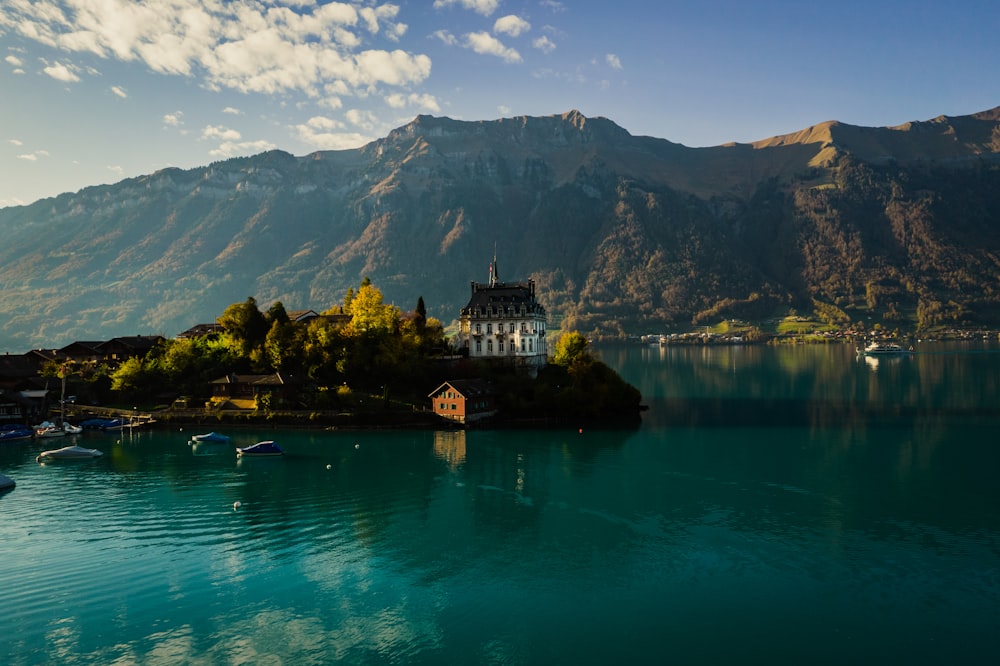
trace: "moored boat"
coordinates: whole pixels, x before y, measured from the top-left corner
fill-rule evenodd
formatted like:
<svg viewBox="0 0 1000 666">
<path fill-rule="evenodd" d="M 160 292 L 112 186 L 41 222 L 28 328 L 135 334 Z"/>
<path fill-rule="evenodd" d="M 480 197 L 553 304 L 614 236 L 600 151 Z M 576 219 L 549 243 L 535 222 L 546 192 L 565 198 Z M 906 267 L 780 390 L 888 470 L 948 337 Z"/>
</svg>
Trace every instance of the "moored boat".
<svg viewBox="0 0 1000 666">
<path fill-rule="evenodd" d="M 16 484 L 14 480 L 0 473 L 0 493 L 14 488 Z"/>
<path fill-rule="evenodd" d="M 191 439 L 192 443 L 227 443 L 230 441 L 230 437 L 220 433 L 210 432 L 205 434 L 200 434 L 194 435 Z"/>
<path fill-rule="evenodd" d="M 34 437 L 34 430 L 29 426 L 21 424 L 8 424 L 0 427 L 0 442 L 7 441 L 14 441 L 28 439 Z"/>
<path fill-rule="evenodd" d="M 44 451 L 36 456 L 36 462 L 42 462 L 58 460 L 66 460 L 95 458 L 103 455 L 102 452 L 96 449 L 87 449 L 76 445 L 64 447 L 59 449 Z"/>
<path fill-rule="evenodd" d="M 236 449 L 238 457 L 267 457 L 280 456 L 284 455 L 284 451 L 274 441 L 268 440 L 259 442 L 251 446 Z"/>
</svg>

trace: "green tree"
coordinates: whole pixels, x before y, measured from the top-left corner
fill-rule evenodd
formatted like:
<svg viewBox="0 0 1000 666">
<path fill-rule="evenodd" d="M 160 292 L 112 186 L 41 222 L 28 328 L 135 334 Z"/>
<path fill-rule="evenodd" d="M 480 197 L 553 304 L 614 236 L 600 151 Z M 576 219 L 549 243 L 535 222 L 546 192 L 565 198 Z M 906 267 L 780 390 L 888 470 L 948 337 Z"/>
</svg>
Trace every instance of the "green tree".
<svg viewBox="0 0 1000 666">
<path fill-rule="evenodd" d="M 553 363 L 561 366 L 568 367 L 584 363 L 589 363 L 592 359 L 589 353 L 589 343 L 583 335 L 575 331 L 571 331 L 561 336 L 555 346 L 555 350 L 553 359 Z"/>
<path fill-rule="evenodd" d="M 252 351 L 262 345 L 269 330 L 269 325 L 267 319 L 260 311 L 254 298 L 249 296 L 245 302 L 229 305 L 219 319 L 219 323 L 240 354 L 248 358 Z"/>
<path fill-rule="evenodd" d="M 268 310 L 266 318 L 272 325 L 275 321 L 284 324 L 289 323 L 290 319 L 281 301 L 275 301 Z"/>
</svg>

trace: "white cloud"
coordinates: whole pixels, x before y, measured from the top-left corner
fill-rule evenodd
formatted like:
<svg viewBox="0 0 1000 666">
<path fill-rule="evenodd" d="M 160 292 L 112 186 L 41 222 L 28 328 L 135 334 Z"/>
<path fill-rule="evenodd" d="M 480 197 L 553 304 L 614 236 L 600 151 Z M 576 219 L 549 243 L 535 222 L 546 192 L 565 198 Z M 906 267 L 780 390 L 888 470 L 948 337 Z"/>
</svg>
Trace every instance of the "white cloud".
<svg viewBox="0 0 1000 666">
<path fill-rule="evenodd" d="M 9 139 L 8 141 L 11 145 L 18 146 L 22 146 L 23 142 L 17 139 Z"/>
<path fill-rule="evenodd" d="M 112 173 L 116 177 L 120 179 L 124 177 L 124 170 L 121 166 L 115 165 L 110 165 L 106 167 L 108 171 Z"/>
<path fill-rule="evenodd" d="M 500 56 L 505 62 L 519 62 L 523 59 L 515 49 L 506 47 L 502 42 L 486 32 L 478 32 L 465 35 L 465 46 L 480 54 Z"/>
<path fill-rule="evenodd" d="M 235 115 L 239 116 L 243 115 L 243 112 L 233 107 L 226 107 L 222 109 L 222 113 L 231 115 Z"/>
<path fill-rule="evenodd" d="M 27 154 L 22 154 L 17 156 L 17 158 L 22 160 L 29 161 L 37 161 L 38 157 L 35 153 L 29 153 Z"/>
<path fill-rule="evenodd" d="M 238 131 L 222 126 L 206 126 L 202 131 L 202 138 L 207 139 L 218 140 L 226 142 L 234 142 L 241 139 L 241 135 Z"/>
<path fill-rule="evenodd" d="M 343 82 L 351 95 L 370 95 L 374 86 L 408 86 L 422 82 L 430 75 L 430 59 L 425 55 L 398 50 L 360 49 L 370 37 L 396 42 L 408 28 L 397 20 L 399 5 L 390 2 L 350 4 L 342 1 L 322 4 L 292 0 L 277 2 L 270 0 L 145 0 L 141 3 L 122 0 L 75 0 L 68 2 L 14 0 L 0 5 L 0 25 L 21 38 L 31 40 L 73 55 L 91 54 L 107 60 L 142 63 L 154 72 L 198 79 L 209 90 L 231 89 L 258 94 L 301 94 L 316 99 L 330 83 Z M 46 74 L 63 81 L 79 81 L 72 64 L 60 63 L 45 68 Z M 474 6 L 496 5 L 496 0 L 479 0 Z"/>
<path fill-rule="evenodd" d="M 227 158 L 239 155 L 247 155 L 258 154 L 276 148 L 276 145 L 266 140 L 240 142 L 224 141 L 217 147 L 208 152 L 212 157 Z"/>
<path fill-rule="evenodd" d="M 9 55 L 5 58 L 5 62 L 9 64 L 14 67 L 22 67 L 24 63 L 21 59 L 13 55 Z"/>
<path fill-rule="evenodd" d="M 536 38 L 532 43 L 533 47 L 541 51 L 546 54 L 548 54 L 555 50 L 556 46 L 548 37 L 543 35 L 543 36 Z"/>
<path fill-rule="evenodd" d="M 402 109 L 408 107 L 415 107 L 420 110 L 435 113 L 439 113 L 441 108 L 437 100 L 433 95 L 412 93 L 408 95 L 396 93 L 386 97 L 385 100 L 390 107 L 396 109 Z"/>
<path fill-rule="evenodd" d="M 43 72 L 52 78 L 57 80 L 69 83 L 80 81 L 80 78 L 71 70 L 70 66 L 60 63 L 55 63 L 55 64 L 44 67 Z"/>
<path fill-rule="evenodd" d="M 531 26 L 529 22 L 515 15 L 508 15 L 495 20 L 493 31 L 499 34 L 507 34 L 513 37 L 517 37 L 521 34 L 530 30 Z"/>
<path fill-rule="evenodd" d="M 338 150 L 356 148 L 370 142 L 373 138 L 358 133 L 337 131 L 345 128 L 342 122 L 322 116 L 312 117 L 307 123 L 291 127 L 294 134 L 299 140 L 320 150 Z"/>
<path fill-rule="evenodd" d="M 605 55 L 605 59 L 606 63 L 614 69 L 619 70 L 623 69 L 622 64 L 618 56 L 614 54 L 610 53 Z"/>
<path fill-rule="evenodd" d="M 365 111 L 356 109 L 350 109 L 343 114 L 347 120 L 352 124 L 372 134 L 378 121 L 376 116 L 369 111 Z"/>
<path fill-rule="evenodd" d="M 502 117 L 506 117 L 510 115 L 512 110 L 509 106 L 505 105 L 501 105 L 496 108 Z"/>
<path fill-rule="evenodd" d="M 443 30 L 438 30 L 433 33 L 432 32 L 432 36 L 438 39 L 447 45 L 452 46 L 456 45 L 458 41 L 456 37 L 448 31 L 441 29 Z"/>
<path fill-rule="evenodd" d="M 178 111 L 173 113 L 164 115 L 162 121 L 166 126 L 175 127 L 183 126 L 183 111 Z"/>
<path fill-rule="evenodd" d="M 499 0 L 435 0 L 433 6 L 435 9 L 439 9 L 455 5 L 457 5 L 463 8 L 472 10 L 482 15 L 487 16 L 491 15 L 499 6 Z"/>
<path fill-rule="evenodd" d="M 111 86 L 110 90 L 114 94 L 119 97 L 124 99 L 128 97 L 127 91 L 123 88 L 119 86 Z"/>
</svg>

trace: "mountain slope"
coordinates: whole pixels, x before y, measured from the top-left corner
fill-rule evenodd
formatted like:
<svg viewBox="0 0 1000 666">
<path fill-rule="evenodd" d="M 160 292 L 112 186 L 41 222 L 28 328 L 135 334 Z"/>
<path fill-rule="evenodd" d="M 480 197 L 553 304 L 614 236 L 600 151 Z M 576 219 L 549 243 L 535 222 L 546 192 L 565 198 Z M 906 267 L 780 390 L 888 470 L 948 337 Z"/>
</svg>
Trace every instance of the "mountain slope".
<svg viewBox="0 0 1000 666">
<path fill-rule="evenodd" d="M 139 333 L 175 334 L 196 323 L 212 321 L 226 306 L 252 295 L 263 305 L 279 299 L 289 308 L 326 309 L 367 274 L 396 305 L 409 310 L 422 295 L 430 314 L 450 322 L 467 298 L 469 280 L 484 280 L 496 244 L 503 279 L 534 279 L 553 319 L 586 331 L 631 332 L 728 316 L 767 316 L 777 308 L 810 307 L 814 297 L 839 309 L 868 308 L 892 320 L 909 312 L 942 321 L 994 318 L 999 280 L 1000 108 L 970 116 L 937 119 L 890 128 L 862 128 L 831 122 L 760 142 L 695 149 L 652 137 L 634 137 L 609 120 L 578 114 L 471 122 L 424 116 L 357 150 L 319 152 L 301 158 L 277 151 L 188 170 L 172 169 L 0 211 L 0 343 L 12 350 Z"/>
</svg>

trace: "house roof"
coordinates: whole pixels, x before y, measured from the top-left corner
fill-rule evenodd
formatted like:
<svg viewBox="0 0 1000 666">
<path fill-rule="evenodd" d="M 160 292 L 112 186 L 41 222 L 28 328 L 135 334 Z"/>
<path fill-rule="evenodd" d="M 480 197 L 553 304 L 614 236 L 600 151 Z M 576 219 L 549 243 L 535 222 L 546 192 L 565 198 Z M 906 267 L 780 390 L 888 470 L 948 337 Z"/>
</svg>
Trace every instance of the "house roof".
<svg viewBox="0 0 1000 666">
<path fill-rule="evenodd" d="M 283 385 L 291 382 L 292 378 L 283 376 L 281 373 L 275 373 L 263 375 L 241 374 L 231 373 L 212 381 L 211 384 L 243 384 L 258 385 L 262 386 L 267 385 Z"/>
<path fill-rule="evenodd" d="M 96 347 L 100 350 L 106 347 L 122 346 L 136 351 L 143 350 L 147 351 L 157 344 L 166 340 L 161 336 L 155 334 L 150 336 L 131 336 L 117 337 L 101 343 Z"/>
<path fill-rule="evenodd" d="M 535 285 L 532 279 L 526 283 L 505 283 L 485 284 L 472 282 L 470 299 L 466 307 L 462 309 L 461 314 L 467 315 L 478 313 L 486 314 L 491 308 L 512 308 L 519 310 L 523 305 L 529 313 L 545 314 L 545 309 L 535 298 Z"/>
<path fill-rule="evenodd" d="M 221 325 L 217 323 L 204 323 L 202 324 L 198 324 L 188 329 L 177 336 L 179 338 L 190 338 L 199 337 L 223 331 L 223 329 Z"/>
<path fill-rule="evenodd" d="M 487 395 L 493 395 L 495 392 L 492 386 L 488 381 L 481 379 L 459 379 L 444 382 L 426 397 L 432 398 L 439 394 L 442 390 L 448 387 L 457 392 L 465 399 Z"/>
</svg>

